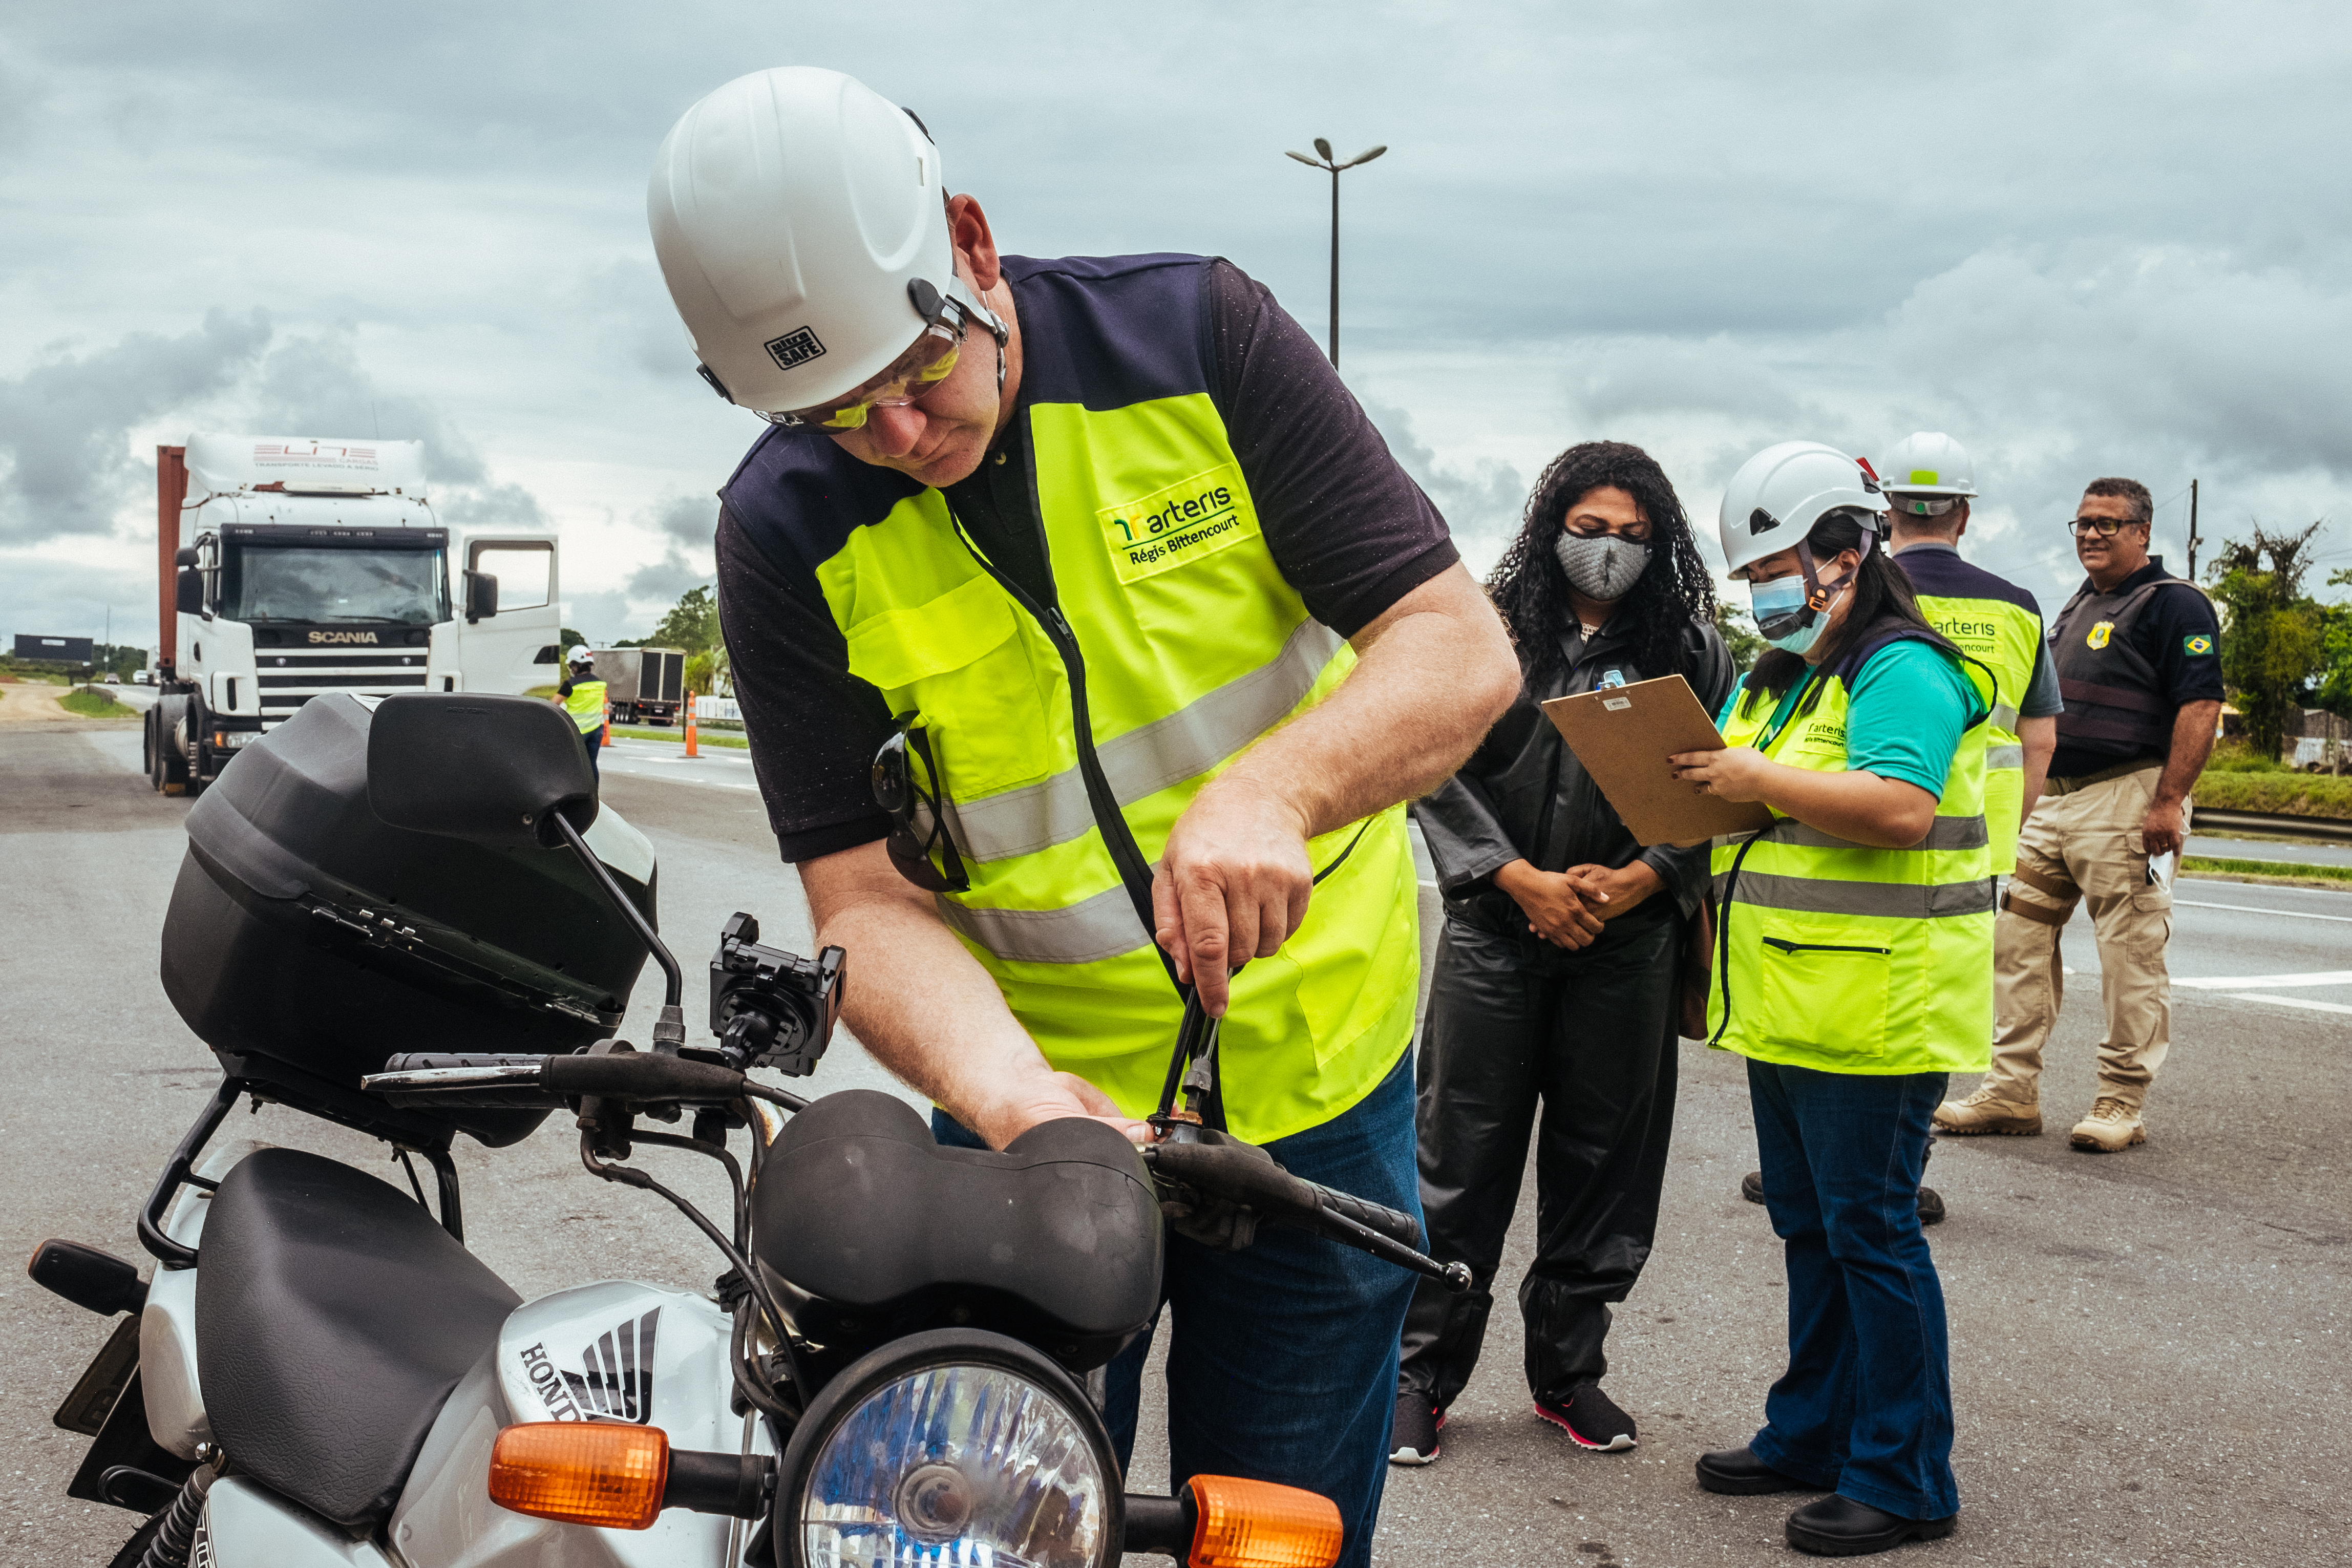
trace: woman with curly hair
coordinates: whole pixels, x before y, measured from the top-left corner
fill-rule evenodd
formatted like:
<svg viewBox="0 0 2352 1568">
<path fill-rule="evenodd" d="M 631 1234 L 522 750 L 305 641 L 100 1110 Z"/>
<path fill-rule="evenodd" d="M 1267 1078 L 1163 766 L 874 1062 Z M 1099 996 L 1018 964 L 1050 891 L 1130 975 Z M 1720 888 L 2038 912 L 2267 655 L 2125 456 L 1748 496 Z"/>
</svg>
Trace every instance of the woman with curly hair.
<svg viewBox="0 0 2352 1568">
<path fill-rule="evenodd" d="M 1424 1281 L 1404 1327 L 1391 1459 L 1403 1464 L 1434 1460 L 1444 1410 L 1465 1385 L 1479 1352 L 1531 1134 L 1538 1147 L 1538 1255 L 1519 1289 L 1535 1412 L 1589 1450 L 1633 1447 L 1636 1423 L 1600 1390 L 1611 1303 L 1626 1298 L 1651 1250 L 1674 1111 L 1681 935 L 1705 894 L 1707 848 L 1641 847 L 1538 706 L 1549 699 L 1681 674 L 1711 712 L 1730 694 L 1737 671 L 1714 626 L 1715 596 L 1682 505 L 1659 465 L 1639 447 L 1615 441 L 1572 446 L 1547 468 L 1527 506 L 1523 527 L 1487 584 L 1517 645 L 1525 680 L 1518 699 L 1453 780 L 1415 806 L 1446 903 L 1418 1062 L 1419 1179 L 1433 1254 L 1471 1267 L 1475 1287 L 1459 1297 Z"/>
</svg>

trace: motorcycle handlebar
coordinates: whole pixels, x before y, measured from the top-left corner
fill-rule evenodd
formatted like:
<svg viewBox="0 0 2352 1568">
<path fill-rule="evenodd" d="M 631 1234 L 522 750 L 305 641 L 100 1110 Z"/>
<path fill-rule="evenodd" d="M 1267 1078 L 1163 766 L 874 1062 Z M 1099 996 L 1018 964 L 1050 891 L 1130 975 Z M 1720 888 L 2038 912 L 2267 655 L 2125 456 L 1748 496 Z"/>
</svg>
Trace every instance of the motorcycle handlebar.
<svg viewBox="0 0 2352 1568">
<path fill-rule="evenodd" d="M 1149 1147 L 1145 1157 L 1160 1178 L 1255 1208 L 1267 1219 L 1313 1232 L 1441 1281 L 1458 1292 L 1471 1283 L 1468 1269 L 1461 1264 L 1442 1265 L 1422 1253 L 1420 1226 L 1412 1215 L 1292 1175 L 1257 1147 L 1234 1141 L 1214 1142 L 1164 1142 Z"/>
<path fill-rule="evenodd" d="M 745 1075 L 726 1067 L 657 1052 L 618 1051 L 599 1055 L 510 1055 L 482 1053 L 404 1053 L 389 1058 L 383 1072 L 363 1078 L 362 1087 L 397 1104 L 445 1108 L 545 1108 L 583 1096 L 639 1102 L 729 1103 L 745 1094 Z"/>
</svg>

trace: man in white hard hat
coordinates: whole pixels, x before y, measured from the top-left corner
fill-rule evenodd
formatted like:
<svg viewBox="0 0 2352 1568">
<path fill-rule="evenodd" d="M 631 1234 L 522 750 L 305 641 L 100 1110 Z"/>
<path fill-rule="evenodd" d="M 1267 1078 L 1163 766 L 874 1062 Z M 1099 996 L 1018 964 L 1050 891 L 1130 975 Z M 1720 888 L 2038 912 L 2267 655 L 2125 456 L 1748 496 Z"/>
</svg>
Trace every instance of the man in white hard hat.
<svg viewBox="0 0 2352 1568">
<path fill-rule="evenodd" d="M 939 150 L 919 120 L 845 76 L 794 68 L 740 79 L 689 109 L 658 153 L 648 211 L 664 273 L 712 388 L 772 423 L 725 488 L 717 545 L 720 602 L 754 761 L 784 858 L 799 867 L 819 933 L 856 960 L 845 1017 L 878 1059 L 936 1102 L 939 1136 L 1003 1148 L 1047 1120 L 1094 1116 L 1140 1140 L 1167 1072 L 1185 985 L 1222 1021 L 1218 1119 L 1297 1173 L 1409 1212 L 1416 1208 L 1408 1047 L 1418 985 L 1417 889 L 1401 803 L 1448 777 L 1517 691 L 1517 659 L 1437 516 L 1297 325 L 1231 264 L 1187 255 L 1038 260 L 1002 256 L 978 202 L 945 194 Z M 1310 1488 L 1339 1504 L 1349 1564 L 1365 1562 L 1377 1510 L 1409 1276 L 1298 1232 L 1264 1230 L 1247 1251 L 1171 1237 L 1169 1401 L 1173 1479 L 1220 1469 Z M 1112 1364 L 1109 1416 L 1123 1464 L 1131 1443 L 1144 1344 Z"/>
<path fill-rule="evenodd" d="M 586 750 L 593 774 L 601 778 L 599 763 L 607 715 L 607 683 L 594 676 L 593 654 L 585 646 L 574 646 L 565 657 L 565 676 L 557 688 L 557 700 L 577 726 Z"/>
</svg>

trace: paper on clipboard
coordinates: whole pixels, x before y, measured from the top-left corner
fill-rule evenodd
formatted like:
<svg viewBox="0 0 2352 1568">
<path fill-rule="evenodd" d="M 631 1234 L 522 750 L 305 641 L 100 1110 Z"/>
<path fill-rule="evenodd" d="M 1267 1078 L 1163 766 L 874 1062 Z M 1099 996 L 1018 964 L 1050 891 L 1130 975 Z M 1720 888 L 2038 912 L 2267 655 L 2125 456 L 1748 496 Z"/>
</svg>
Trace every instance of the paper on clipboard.
<svg viewBox="0 0 2352 1568">
<path fill-rule="evenodd" d="M 1544 701 L 1541 709 L 1641 845 L 1693 845 L 1719 835 L 1753 831 L 1770 824 L 1771 813 L 1759 803 L 1730 803 L 1675 779 L 1666 759 L 1674 753 L 1720 749 L 1727 744 L 1685 678 L 1675 675 Z"/>
</svg>

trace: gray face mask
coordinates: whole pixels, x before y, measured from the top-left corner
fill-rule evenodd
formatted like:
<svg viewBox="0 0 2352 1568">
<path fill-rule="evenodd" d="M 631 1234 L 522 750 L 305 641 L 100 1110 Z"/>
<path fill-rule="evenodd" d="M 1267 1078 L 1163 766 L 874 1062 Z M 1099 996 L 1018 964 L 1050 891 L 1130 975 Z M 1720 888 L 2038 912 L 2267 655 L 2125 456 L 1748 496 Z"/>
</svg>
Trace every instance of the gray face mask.
<svg viewBox="0 0 2352 1568">
<path fill-rule="evenodd" d="M 1614 602 L 1626 595 L 1643 573 L 1650 559 L 1650 544 L 1607 535 L 1587 538 L 1563 531 L 1556 542 L 1556 554 L 1571 584 L 1581 594 L 1602 603 Z"/>
</svg>

